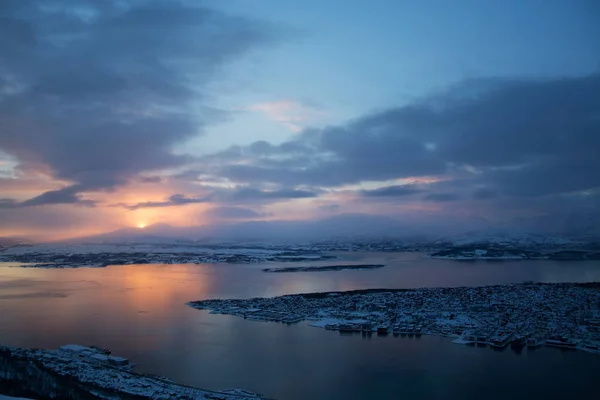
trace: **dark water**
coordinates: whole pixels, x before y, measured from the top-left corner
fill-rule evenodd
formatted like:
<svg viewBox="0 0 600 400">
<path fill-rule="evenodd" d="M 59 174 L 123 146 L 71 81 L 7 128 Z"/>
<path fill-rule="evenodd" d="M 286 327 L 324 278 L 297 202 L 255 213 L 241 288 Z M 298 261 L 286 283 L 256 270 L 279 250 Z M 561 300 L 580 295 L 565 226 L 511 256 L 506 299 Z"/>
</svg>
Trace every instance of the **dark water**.
<svg viewBox="0 0 600 400">
<path fill-rule="evenodd" d="M 581 352 L 542 348 L 517 354 L 508 348 L 502 352 L 453 344 L 447 339 L 427 336 L 412 338 L 341 336 L 336 332 L 309 327 L 304 323 L 293 325 L 253 322 L 230 316 L 213 315 L 186 307 L 186 301 L 208 298 L 269 296 L 290 293 L 381 287 L 398 288 L 441 286 L 485 285 L 530 280 L 546 282 L 571 281 L 600 281 L 600 262 L 458 262 L 424 259 L 418 254 L 349 254 L 352 262 L 388 264 L 386 268 L 372 270 L 271 274 L 262 272 L 263 265 L 171 265 L 117 266 L 100 269 L 26 269 L 0 266 L 0 343 L 17 346 L 53 348 L 66 343 L 92 344 L 107 347 L 139 364 L 138 370 L 163 375 L 180 382 L 210 389 L 240 387 L 279 399 L 307 399 L 496 398 L 595 398 L 600 371 L 600 357 Z M 269 267 L 285 266 L 270 263 Z"/>
</svg>

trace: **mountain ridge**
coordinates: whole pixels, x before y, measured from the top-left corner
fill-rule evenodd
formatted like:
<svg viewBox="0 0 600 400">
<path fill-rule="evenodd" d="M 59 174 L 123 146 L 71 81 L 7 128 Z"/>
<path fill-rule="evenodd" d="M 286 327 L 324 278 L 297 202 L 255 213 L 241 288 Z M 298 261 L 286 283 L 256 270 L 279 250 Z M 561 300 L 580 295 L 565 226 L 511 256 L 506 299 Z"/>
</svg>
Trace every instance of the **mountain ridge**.
<svg viewBox="0 0 600 400">
<path fill-rule="evenodd" d="M 275 242 L 316 241 L 342 237 L 351 238 L 418 238 L 435 242 L 441 240 L 472 238 L 473 240 L 495 238 L 499 240 L 509 238 L 528 237 L 585 238 L 589 239 L 600 237 L 600 215 L 587 216 L 580 214 L 548 215 L 519 220 L 519 224 L 510 223 L 496 224 L 481 218 L 465 219 L 461 218 L 438 220 L 434 218 L 423 219 L 407 218 L 401 219 L 383 216 L 364 214 L 342 214 L 324 219 L 299 221 L 295 220 L 253 221 L 186 227 L 179 227 L 166 224 L 155 224 L 142 228 L 127 227 L 101 234 L 59 241 L 66 243 L 92 243 L 138 242 L 155 243 L 229 241 L 270 241 Z M 599 223 L 595 225 L 596 218 Z"/>
</svg>

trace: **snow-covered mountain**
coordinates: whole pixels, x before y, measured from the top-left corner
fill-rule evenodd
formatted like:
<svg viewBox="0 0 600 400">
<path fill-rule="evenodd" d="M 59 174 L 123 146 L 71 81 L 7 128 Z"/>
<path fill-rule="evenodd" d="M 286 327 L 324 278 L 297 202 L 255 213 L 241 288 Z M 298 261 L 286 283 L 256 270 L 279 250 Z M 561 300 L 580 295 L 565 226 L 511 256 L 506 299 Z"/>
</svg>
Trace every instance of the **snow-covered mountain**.
<svg viewBox="0 0 600 400">
<path fill-rule="evenodd" d="M 400 219 L 364 214 L 343 214 L 334 217 L 313 221 L 254 221 L 192 227 L 176 227 L 164 224 L 154 224 L 143 229 L 133 228 L 125 228 L 104 234 L 70 240 L 69 243 L 184 243 L 200 241 L 205 242 L 271 242 L 275 243 L 312 242 L 337 238 L 360 239 L 392 239 L 439 243 L 443 242 L 460 244 L 479 243 L 496 243 L 514 246 L 520 244 L 524 246 L 531 245 L 561 246 L 596 240 L 600 235 L 600 217 L 569 214 L 554 216 L 547 216 L 516 220 L 508 224 L 493 224 L 481 218 L 464 219 L 460 218 L 439 220 L 434 217 L 410 216 Z"/>
<path fill-rule="evenodd" d="M 180 241 L 205 241 L 209 240 L 230 241 L 296 241 L 319 240 L 342 236 L 402 236 L 404 231 L 402 223 L 394 219 L 381 216 L 374 216 L 358 214 L 348 214 L 315 221 L 254 221 L 193 227 L 176 227 L 164 224 L 151 225 L 143 229 L 133 228 L 125 228 L 103 234 L 69 240 L 72 243 L 91 243 L 140 242 L 152 243 Z"/>
</svg>

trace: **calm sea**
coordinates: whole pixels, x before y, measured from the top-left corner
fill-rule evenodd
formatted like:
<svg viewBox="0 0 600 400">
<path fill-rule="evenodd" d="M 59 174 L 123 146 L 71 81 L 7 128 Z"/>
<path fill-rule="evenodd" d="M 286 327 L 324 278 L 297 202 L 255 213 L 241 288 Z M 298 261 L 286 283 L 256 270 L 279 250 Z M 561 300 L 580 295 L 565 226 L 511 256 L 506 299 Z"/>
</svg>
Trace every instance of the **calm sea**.
<svg viewBox="0 0 600 400">
<path fill-rule="evenodd" d="M 347 336 L 301 324 L 289 325 L 246 321 L 232 316 L 214 315 L 185 306 L 186 301 L 208 298 L 242 298 L 293 293 L 370 288 L 402 288 L 499 284 L 529 280 L 545 282 L 600 281 L 600 262 L 552 262 L 548 261 L 460 262 L 427 259 L 416 253 L 392 254 L 346 253 L 342 262 L 387 263 L 387 268 L 368 270 L 277 274 L 261 272 L 265 265 L 156 265 L 114 266 L 96 269 L 30 269 L 0 266 L 0 343 L 16 346 L 54 348 L 67 343 L 104 346 L 140 365 L 137 370 L 166 376 L 178 382 L 210 389 L 239 387 L 279 399 L 369 399 L 596 398 L 600 374 L 600 357 L 581 352 L 543 348 L 515 353 L 509 348 L 501 352 L 452 344 L 448 339 L 426 336 L 420 338 Z M 271 263 L 269 267 L 287 265 Z"/>
</svg>

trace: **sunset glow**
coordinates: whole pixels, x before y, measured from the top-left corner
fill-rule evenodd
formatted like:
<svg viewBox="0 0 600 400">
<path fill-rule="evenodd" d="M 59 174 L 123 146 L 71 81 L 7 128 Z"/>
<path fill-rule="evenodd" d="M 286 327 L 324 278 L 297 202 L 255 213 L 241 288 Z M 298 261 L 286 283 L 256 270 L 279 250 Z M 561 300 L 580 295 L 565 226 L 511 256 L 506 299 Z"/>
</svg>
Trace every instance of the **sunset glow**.
<svg viewBox="0 0 600 400">
<path fill-rule="evenodd" d="M 569 1 L 552 2 L 544 16 L 530 3 L 507 7 L 501 2 L 475 2 L 457 16 L 455 2 L 440 2 L 439 7 L 428 7 L 418 2 L 350 2 L 342 16 L 335 2 L 309 2 L 293 12 L 287 2 L 207 1 L 81 1 L 82 7 L 67 1 L 26 0 L 0 3 L 3 26 L 0 54 L 4 55 L 0 78 L 0 236 L 49 241 L 108 233 L 125 229 L 146 229 L 143 236 L 181 228 L 182 232 L 250 222 L 262 227 L 289 221 L 310 222 L 364 215 L 390 219 L 426 232 L 423 220 L 467 230 L 537 224 L 547 228 L 537 217 L 555 221 L 564 211 L 600 215 L 598 95 L 600 91 L 599 27 L 596 8 L 572 7 Z M 595 220 L 587 216 L 558 218 L 566 222 Z M 29 41 L 23 40 L 21 26 L 30 27 Z M 290 32 L 303 32 L 300 42 Z M 565 98 L 578 107 L 564 107 Z M 458 225 L 451 222 L 459 216 L 464 220 Z M 514 24 L 513 11 L 522 21 Z"/>
</svg>

